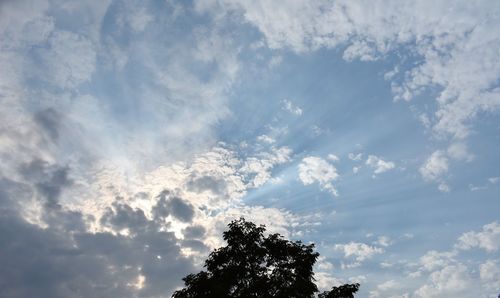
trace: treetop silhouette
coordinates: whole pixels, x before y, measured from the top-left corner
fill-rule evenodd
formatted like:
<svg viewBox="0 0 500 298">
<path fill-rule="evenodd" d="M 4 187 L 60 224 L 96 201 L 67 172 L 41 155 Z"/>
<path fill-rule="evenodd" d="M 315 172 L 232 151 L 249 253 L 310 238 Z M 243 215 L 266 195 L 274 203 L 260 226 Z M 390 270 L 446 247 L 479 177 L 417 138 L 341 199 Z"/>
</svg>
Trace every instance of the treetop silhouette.
<svg viewBox="0 0 500 298">
<path fill-rule="evenodd" d="M 318 289 L 314 282 L 313 266 L 319 255 L 314 249 L 314 244 L 305 245 L 300 241 L 290 241 L 285 239 L 279 234 L 264 236 L 265 226 L 258 226 L 241 218 L 228 224 L 229 230 L 223 233 L 223 239 L 227 242 L 227 246 L 214 250 L 205 262 L 206 271 L 202 271 L 196 274 L 190 274 L 184 278 L 185 288 L 177 291 L 173 294 L 172 298 L 220 298 L 229 297 L 247 298 L 254 297 L 265 298 L 269 297 L 304 298 L 314 297 Z M 340 286 L 319 294 L 318 298 L 350 298 L 358 290 L 359 284 Z"/>
</svg>

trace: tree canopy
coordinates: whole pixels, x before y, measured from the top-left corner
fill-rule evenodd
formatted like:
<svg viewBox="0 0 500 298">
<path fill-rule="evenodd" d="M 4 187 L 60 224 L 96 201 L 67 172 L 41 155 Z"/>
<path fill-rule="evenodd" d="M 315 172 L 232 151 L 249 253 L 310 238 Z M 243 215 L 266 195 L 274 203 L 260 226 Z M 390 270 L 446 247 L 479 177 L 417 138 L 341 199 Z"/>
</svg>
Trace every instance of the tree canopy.
<svg viewBox="0 0 500 298">
<path fill-rule="evenodd" d="M 319 255 L 314 249 L 314 244 L 305 245 L 300 241 L 290 241 L 285 239 L 279 234 L 264 235 L 265 227 L 256 225 L 242 218 L 233 221 L 228 225 L 229 229 L 223 233 L 223 238 L 227 242 L 227 246 L 214 250 L 205 262 L 206 271 L 202 271 L 196 274 L 190 274 L 183 279 L 186 287 L 173 293 L 173 298 L 211 298 L 238 297 L 245 298 L 254 297 L 265 298 L 269 297 L 304 298 L 313 297 L 318 290 L 314 280 L 313 266 Z M 337 286 L 330 291 L 321 293 L 318 297 L 323 298 L 350 298 L 358 290 L 359 284 Z"/>
</svg>

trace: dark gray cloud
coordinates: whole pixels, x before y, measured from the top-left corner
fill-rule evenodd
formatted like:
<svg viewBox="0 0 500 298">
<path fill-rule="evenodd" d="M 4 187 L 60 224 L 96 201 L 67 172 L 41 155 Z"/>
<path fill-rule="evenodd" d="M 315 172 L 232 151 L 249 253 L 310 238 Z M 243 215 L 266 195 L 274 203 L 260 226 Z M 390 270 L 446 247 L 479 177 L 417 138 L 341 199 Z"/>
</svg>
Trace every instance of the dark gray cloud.
<svg viewBox="0 0 500 298">
<path fill-rule="evenodd" d="M 192 205 L 188 203 L 185 202 L 185 201 L 178 197 L 172 197 L 167 203 L 172 215 L 176 218 L 180 220 L 185 222 L 189 222 L 192 221 L 194 214 L 194 209 Z"/>
<path fill-rule="evenodd" d="M 61 122 L 62 115 L 59 112 L 52 108 L 48 108 L 35 113 L 34 118 L 35 121 L 42 129 L 53 141 L 57 141 L 59 137 L 60 133 L 59 133 Z"/>
<path fill-rule="evenodd" d="M 198 239 L 202 238 L 205 234 L 206 231 L 204 227 L 199 225 L 193 225 L 195 226 L 190 226 L 184 229 L 183 232 L 184 237 L 190 239 Z"/>
<path fill-rule="evenodd" d="M 29 181 L 35 185 L 35 188 L 44 200 L 45 208 L 54 209 L 60 208 L 59 199 L 62 192 L 63 188 L 70 186 L 73 182 L 69 177 L 69 168 L 56 165 L 50 165 L 45 161 L 36 158 L 29 163 L 22 165 L 19 172 Z"/>
<path fill-rule="evenodd" d="M 193 176 L 187 184 L 188 190 L 195 192 L 200 192 L 208 190 L 216 194 L 221 194 L 225 193 L 227 187 L 227 183 L 223 180 L 210 176 L 203 176 L 199 177 Z"/>
<path fill-rule="evenodd" d="M 169 208 L 168 203 L 167 203 L 170 196 L 170 191 L 166 190 L 163 190 L 158 196 L 158 200 L 156 205 L 152 208 L 152 212 L 155 219 L 159 220 L 163 220 L 167 217 L 169 216 L 170 212 Z"/>
<path fill-rule="evenodd" d="M 37 161 L 26 165 L 21 171 L 32 170 L 26 182 L 17 182 L 4 178 L 0 182 L 0 297 L 168 297 L 181 283 L 181 278 L 194 270 L 191 259 L 184 257 L 180 251 L 181 241 L 171 232 L 164 231 L 165 224 L 155 220 L 149 220 L 142 211 L 129 206 L 124 199 L 117 198 L 103 216 L 102 224 L 116 231 L 127 229 L 132 233 L 123 235 L 106 232 L 94 233 L 88 231 L 87 226 L 93 219 L 78 212 L 66 210 L 63 205 L 58 209 L 45 208 L 43 218 L 48 226 L 44 228 L 28 223 L 21 215 L 22 202 L 28 200 L 37 191 L 41 173 L 48 173 L 47 181 L 55 185 L 67 185 L 67 168 L 65 174 L 58 172 L 61 168 Z M 143 288 L 135 287 L 139 276 L 144 276 Z M 190 246 L 204 248 L 193 242 Z"/>
<path fill-rule="evenodd" d="M 112 226 L 116 230 L 129 229 L 135 232 L 139 232 L 145 229 L 148 225 L 150 221 L 146 217 L 142 209 L 135 209 L 131 207 L 123 202 L 123 198 L 117 197 L 116 201 L 112 203 L 112 208 L 107 208 L 105 213 L 101 219 L 101 224 Z"/>
<path fill-rule="evenodd" d="M 194 216 L 194 207 L 190 204 L 185 201 L 168 190 L 163 190 L 159 195 L 157 204 L 153 208 L 153 216 L 158 219 L 163 219 L 170 215 L 181 221 L 186 222 L 191 222 Z"/>
</svg>

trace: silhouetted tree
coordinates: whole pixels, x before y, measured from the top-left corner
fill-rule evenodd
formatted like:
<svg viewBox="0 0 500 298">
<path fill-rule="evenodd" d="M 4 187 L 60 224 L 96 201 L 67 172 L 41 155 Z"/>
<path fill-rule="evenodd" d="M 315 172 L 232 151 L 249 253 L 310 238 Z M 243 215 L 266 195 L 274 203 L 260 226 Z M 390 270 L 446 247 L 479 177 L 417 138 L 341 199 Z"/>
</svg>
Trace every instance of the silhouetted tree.
<svg viewBox="0 0 500 298">
<path fill-rule="evenodd" d="M 214 298 L 235 297 L 247 298 L 254 297 L 265 298 L 269 297 L 304 298 L 313 297 L 318 290 L 314 282 L 312 267 L 320 254 L 313 250 L 314 244 L 306 245 L 299 241 L 294 242 L 284 239 L 279 233 L 264 237 L 265 227 L 256 225 L 241 218 L 230 223 L 229 230 L 223 233 L 223 238 L 227 241 L 227 246 L 214 250 L 205 262 L 206 271 L 202 271 L 196 274 L 190 274 L 184 278 L 185 288 L 174 293 L 172 298 Z M 327 297 L 343 297 L 341 296 L 323 296 Z"/>
<path fill-rule="evenodd" d="M 333 287 L 331 291 L 326 291 L 318 295 L 318 298 L 354 298 L 354 293 L 356 293 L 360 286 L 359 282 L 354 284 L 347 284 L 337 287 Z"/>
</svg>

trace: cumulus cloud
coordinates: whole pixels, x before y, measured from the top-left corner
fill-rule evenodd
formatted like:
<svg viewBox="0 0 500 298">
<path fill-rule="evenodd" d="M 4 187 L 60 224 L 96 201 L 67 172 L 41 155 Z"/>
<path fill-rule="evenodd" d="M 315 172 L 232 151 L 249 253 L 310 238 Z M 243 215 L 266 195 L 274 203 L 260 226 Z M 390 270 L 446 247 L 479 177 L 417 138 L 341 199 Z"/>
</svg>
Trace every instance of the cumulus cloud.
<svg viewBox="0 0 500 298">
<path fill-rule="evenodd" d="M 370 298 L 386 297 L 395 298 L 408 298 L 410 294 L 406 293 L 405 293 L 401 295 L 392 295 L 388 293 L 393 293 L 393 292 L 401 287 L 401 285 L 397 282 L 394 280 L 389 280 L 387 281 L 382 283 L 378 285 L 377 284 L 376 290 L 370 291 Z"/>
<path fill-rule="evenodd" d="M 395 163 L 390 161 L 385 161 L 381 159 L 381 158 L 374 155 L 369 155 L 367 161 L 366 159 L 366 164 L 374 169 L 374 174 L 380 174 L 388 171 L 395 168 Z"/>
<path fill-rule="evenodd" d="M 415 297 L 435 297 L 452 296 L 471 297 L 471 292 L 466 290 L 471 289 L 472 280 L 466 266 L 460 264 L 456 265 L 451 265 L 432 273 L 429 277 L 429 283 L 418 289 L 415 293 Z"/>
<path fill-rule="evenodd" d="M 497 251 L 500 247 L 500 226 L 496 221 L 491 223 L 483 226 L 483 230 L 480 232 L 475 232 L 473 231 L 462 234 L 458 240 L 456 247 L 463 250 L 468 250 L 474 248 L 480 248 L 484 249 L 489 252 Z"/>
<path fill-rule="evenodd" d="M 437 150 L 431 154 L 431 155 L 420 168 L 419 171 L 424 180 L 438 183 L 438 189 L 442 192 L 449 192 L 450 188 L 445 181 L 445 176 L 448 172 L 449 168 L 449 160 L 446 154 L 441 150 Z"/>
<path fill-rule="evenodd" d="M 241 169 L 241 173 L 251 178 L 249 182 L 252 187 L 257 187 L 262 185 L 266 183 L 271 177 L 271 170 L 274 166 L 285 163 L 290 160 L 292 152 L 290 148 L 286 147 L 282 147 L 278 148 L 273 147 L 270 152 L 261 152 L 258 156 L 254 157 L 250 157 L 245 160 L 244 164 Z"/>
<path fill-rule="evenodd" d="M 321 189 L 325 190 L 331 193 L 333 195 L 337 197 L 338 193 L 332 183 L 332 182 L 338 179 L 339 176 L 335 167 L 322 158 L 313 156 L 309 156 L 302 159 L 302 160 L 298 167 L 298 172 L 300 181 L 305 185 L 309 185 L 314 183 L 318 183 Z"/>
<path fill-rule="evenodd" d="M 485 283 L 488 288 L 492 290 L 497 290 L 500 286 L 500 260 L 496 259 L 498 260 L 488 260 L 484 263 L 480 265 L 480 276 L 481 280 Z"/>
<path fill-rule="evenodd" d="M 458 253 L 453 251 L 449 252 L 440 252 L 432 250 L 428 252 L 420 258 L 420 264 L 422 265 L 422 269 L 429 271 L 433 271 L 434 270 L 443 268 L 455 262 L 454 256 L 455 258 Z"/>
<path fill-rule="evenodd" d="M 496 267 L 497 260 L 491 259 L 482 262 L 463 262 L 463 251 L 473 248 L 482 248 L 491 253 L 495 252 L 498 248 L 498 243 L 495 243 L 497 223 L 493 222 L 484 226 L 482 232 L 475 232 L 473 231 L 462 234 L 458 239 L 452 250 L 448 251 L 437 251 L 433 250 L 429 251 L 420 258 L 418 264 L 408 265 L 408 267 L 419 266 L 418 271 L 410 273 L 409 276 L 414 279 L 421 277 L 426 277 L 426 279 L 414 292 L 415 297 L 437 297 L 450 296 L 471 297 L 494 295 L 497 288 L 491 284 L 497 284 L 495 278 L 498 274 Z M 470 260 L 470 255 L 467 255 L 465 260 Z"/>
<path fill-rule="evenodd" d="M 351 242 L 346 244 L 336 244 L 334 247 L 335 250 L 339 250 L 343 252 L 346 258 L 352 257 L 358 262 L 362 262 L 373 257 L 374 255 L 383 253 L 385 251 L 381 248 L 377 247 L 368 245 L 364 243 Z"/>
<path fill-rule="evenodd" d="M 424 164 L 420 169 L 421 176 L 425 179 L 431 181 L 439 179 L 448 172 L 448 159 L 445 154 L 441 151 L 435 151 L 427 160 Z"/>
</svg>

